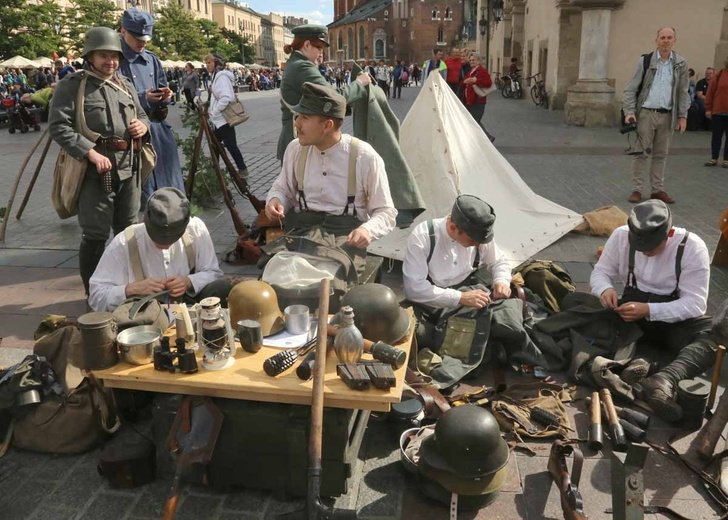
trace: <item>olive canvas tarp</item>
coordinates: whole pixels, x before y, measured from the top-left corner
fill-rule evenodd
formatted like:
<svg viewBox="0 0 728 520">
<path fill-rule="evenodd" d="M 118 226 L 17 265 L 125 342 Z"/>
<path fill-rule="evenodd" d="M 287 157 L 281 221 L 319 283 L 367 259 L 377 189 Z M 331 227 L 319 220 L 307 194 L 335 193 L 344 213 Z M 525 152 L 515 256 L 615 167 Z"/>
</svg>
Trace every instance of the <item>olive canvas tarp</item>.
<svg viewBox="0 0 728 520">
<path fill-rule="evenodd" d="M 412 227 L 405 229 L 397 229 L 368 247 L 370 253 L 400 260 L 404 258 L 407 239 L 414 225 L 428 219 L 443 217 L 449 213 L 458 194 L 470 194 L 478 196 L 493 206 L 497 216 L 495 235 L 499 247 L 512 265 L 517 265 L 551 244 L 582 222 L 582 216 L 534 193 L 516 171 L 491 143 L 439 74 L 430 74 L 401 126 L 400 145 L 408 164 L 414 175 L 427 210 L 419 215 Z M 486 108 L 485 125 L 488 112 Z"/>
</svg>

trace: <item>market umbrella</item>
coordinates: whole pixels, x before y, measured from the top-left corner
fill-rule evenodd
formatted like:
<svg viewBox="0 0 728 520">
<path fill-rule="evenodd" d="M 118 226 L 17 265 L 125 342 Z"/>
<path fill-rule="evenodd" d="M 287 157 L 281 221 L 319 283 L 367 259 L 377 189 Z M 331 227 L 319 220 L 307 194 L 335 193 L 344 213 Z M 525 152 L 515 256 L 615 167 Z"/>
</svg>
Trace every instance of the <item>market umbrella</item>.
<svg viewBox="0 0 728 520">
<path fill-rule="evenodd" d="M 28 59 L 18 55 L 2 62 L 0 62 L 0 67 L 25 68 L 37 68 L 37 64 L 34 62 Z"/>
<path fill-rule="evenodd" d="M 258 64 L 248 64 L 250 65 L 245 65 L 245 67 L 250 69 L 257 70 L 263 69 L 264 67 Z"/>
<path fill-rule="evenodd" d="M 47 67 L 51 67 L 54 65 L 54 61 L 52 59 L 44 57 L 40 57 L 33 60 L 37 65 L 37 66 L 42 68 Z"/>
</svg>

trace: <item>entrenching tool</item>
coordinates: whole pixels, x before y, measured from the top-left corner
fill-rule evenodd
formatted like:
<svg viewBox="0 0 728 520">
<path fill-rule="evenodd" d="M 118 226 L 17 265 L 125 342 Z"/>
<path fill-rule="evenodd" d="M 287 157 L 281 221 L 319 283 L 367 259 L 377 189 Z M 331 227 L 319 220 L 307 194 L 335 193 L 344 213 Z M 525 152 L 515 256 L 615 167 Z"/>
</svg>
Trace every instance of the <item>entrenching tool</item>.
<svg viewBox="0 0 728 520">
<path fill-rule="evenodd" d="M 715 447 L 728 420 L 728 392 L 725 392 L 720 399 L 713 415 L 707 423 L 703 426 L 695 440 L 697 447 L 697 452 L 701 459 L 707 460 L 711 458 L 714 452 Z"/>
<path fill-rule="evenodd" d="M 603 404 L 607 414 L 610 427 L 611 437 L 613 445 L 613 449 L 617 451 L 626 451 L 627 447 L 627 441 L 623 427 L 620 423 L 618 416 L 613 403 L 611 394 L 609 390 L 603 387 L 600 391 L 601 404 Z"/>
<path fill-rule="evenodd" d="M 306 509 L 282 515 L 278 518 L 290 520 L 298 519 L 319 520 L 355 520 L 357 516 L 356 510 L 349 510 L 335 509 L 322 503 L 320 496 L 322 464 L 323 417 L 324 409 L 324 382 L 326 367 L 327 330 L 330 280 L 326 278 L 321 280 L 319 299 L 316 356 L 314 367 L 314 373 L 308 453 L 309 457 L 308 482 Z"/>
<path fill-rule="evenodd" d="M 643 468 L 650 448 L 642 444 L 631 444 L 625 453 L 612 452 L 611 465 L 612 505 L 613 519 L 643 519 L 645 513 Z"/>
<path fill-rule="evenodd" d="M 211 460 L 223 420 L 223 414 L 210 398 L 185 396 L 181 402 L 166 444 L 171 452 L 177 454 L 177 469 L 164 507 L 163 520 L 170 520 L 174 518 L 179 496 L 179 489 L 181 477 L 194 463 L 207 463 Z"/>
</svg>

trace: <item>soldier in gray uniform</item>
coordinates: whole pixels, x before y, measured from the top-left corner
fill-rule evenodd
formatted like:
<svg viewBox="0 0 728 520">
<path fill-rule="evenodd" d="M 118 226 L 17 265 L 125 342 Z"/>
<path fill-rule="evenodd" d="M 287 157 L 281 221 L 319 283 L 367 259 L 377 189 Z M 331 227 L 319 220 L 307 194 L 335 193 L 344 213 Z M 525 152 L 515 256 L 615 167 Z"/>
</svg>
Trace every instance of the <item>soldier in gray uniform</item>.
<svg viewBox="0 0 728 520">
<path fill-rule="evenodd" d="M 78 204 L 78 218 L 82 231 L 82 239 L 79 250 L 79 266 L 81 275 L 87 295 L 89 291 L 89 281 L 102 255 L 111 230 L 117 234 L 136 222 L 140 204 L 140 182 L 134 158 L 140 142 L 138 138 L 148 135 L 149 121 L 137 98 L 132 84 L 117 72 L 122 54 L 118 33 L 107 27 L 94 27 L 86 33 L 82 56 L 85 61 L 83 70 L 67 76 L 58 83 L 51 104 L 49 119 L 49 131 L 52 138 L 72 156 L 78 159 L 88 158 L 88 165 L 80 192 Z M 76 103 L 78 90 L 83 87 L 85 93 L 82 110 L 83 118 L 78 120 Z"/>
</svg>

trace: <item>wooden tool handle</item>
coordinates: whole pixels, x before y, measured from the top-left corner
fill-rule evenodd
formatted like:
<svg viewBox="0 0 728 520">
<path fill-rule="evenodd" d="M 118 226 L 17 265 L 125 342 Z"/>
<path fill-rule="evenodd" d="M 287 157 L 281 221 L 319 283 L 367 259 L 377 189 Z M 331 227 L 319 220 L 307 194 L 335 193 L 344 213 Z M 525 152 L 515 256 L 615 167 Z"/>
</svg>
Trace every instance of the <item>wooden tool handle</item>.
<svg viewBox="0 0 728 520">
<path fill-rule="evenodd" d="M 714 404 L 721 373 L 722 364 L 726 349 L 723 345 L 719 345 L 716 353 L 716 357 L 710 391 L 707 407 L 708 410 L 712 410 Z"/>
<path fill-rule="evenodd" d="M 697 450 L 698 454 L 701 458 L 706 460 L 711 458 L 714 452 L 715 447 L 728 420 L 728 391 L 721 396 L 714 414 L 708 422 L 703 427 L 696 438 Z"/>
<path fill-rule="evenodd" d="M 175 516 L 179 495 L 177 494 L 173 496 L 168 498 L 167 499 L 164 506 L 163 515 L 163 520 L 173 520 Z"/>
<path fill-rule="evenodd" d="M 619 419 L 613 403 L 611 394 L 608 389 L 601 389 L 599 393 L 601 401 L 604 405 L 607 415 L 609 424 L 614 425 L 619 424 Z"/>
<path fill-rule="evenodd" d="M 600 402 L 599 393 L 595 391 L 592 395 L 591 404 L 591 424 L 601 424 L 601 409 Z"/>
<path fill-rule="evenodd" d="M 314 363 L 314 373 L 311 414 L 311 429 L 309 443 L 309 469 L 321 470 L 323 422 L 324 400 L 324 381 L 326 365 L 327 333 L 330 282 L 328 278 L 322 278 L 320 287 L 319 298 L 316 355 Z"/>
</svg>

